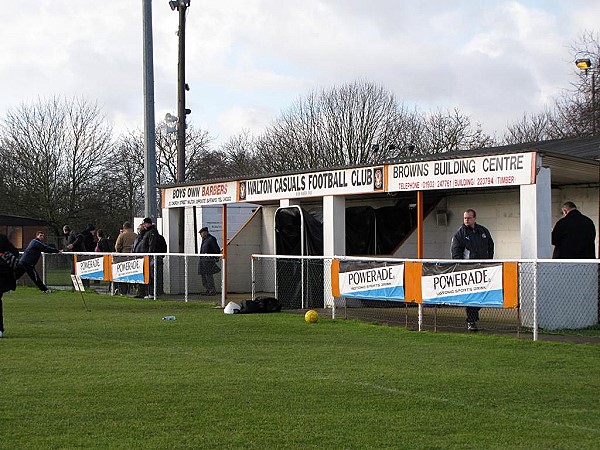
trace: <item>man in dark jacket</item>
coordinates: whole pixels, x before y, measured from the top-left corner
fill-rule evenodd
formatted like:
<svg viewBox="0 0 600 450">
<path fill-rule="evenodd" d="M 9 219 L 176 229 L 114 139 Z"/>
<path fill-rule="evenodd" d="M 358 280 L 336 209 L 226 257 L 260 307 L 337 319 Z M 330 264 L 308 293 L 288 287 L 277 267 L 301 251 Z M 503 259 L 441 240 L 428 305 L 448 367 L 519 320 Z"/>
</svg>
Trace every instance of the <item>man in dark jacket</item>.
<svg viewBox="0 0 600 450">
<path fill-rule="evenodd" d="M 77 248 L 73 248 L 76 244 L 78 233 L 71 229 L 70 225 L 64 225 L 63 228 L 64 243 L 63 248 L 67 251 L 82 252 L 86 250 L 83 244 L 83 240 L 80 240 L 77 244 Z"/>
<path fill-rule="evenodd" d="M 8 268 L 9 267 L 0 265 L 0 338 L 2 338 L 4 334 L 3 311 L 2 297 L 4 293 L 16 289 L 16 282 L 13 270 Z M 19 252 L 10 241 L 6 235 L 0 233 L 0 254 L 4 254 L 6 252 L 12 253 L 15 257 L 19 258 Z"/>
<path fill-rule="evenodd" d="M 156 253 L 160 253 L 158 246 L 159 244 L 159 233 L 151 218 L 144 218 L 141 226 L 141 230 L 138 235 L 139 241 L 135 246 L 134 252 L 146 254 Z M 154 288 L 154 276 L 155 272 L 154 268 L 156 263 L 156 296 L 163 294 L 163 256 L 150 256 L 150 286 L 139 285 L 140 293 L 135 297 L 155 298 L 150 293 L 150 287 Z"/>
<path fill-rule="evenodd" d="M 46 234 L 42 231 L 38 231 L 35 238 L 31 240 L 20 259 L 20 266 L 15 272 L 15 278 L 18 279 L 26 272 L 35 284 L 42 292 L 49 293 L 51 292 L 43 282 L 35 267 L 39 260 L 42 252 L 47 253 L 59 253 L 59 250 L 46 244 Z"/>
<path fill-rule="evenodd" d="M 201 276 L 203 285 L 206 290 L 204 295 L 215 295 L 216 293 L 213 275 L 221 270 L 216 263 L 215 259 L 218 260 L 218 257 L 207 257 L 205 256 L 200 258 L 198 266 L 198 272 Z M 202 239 L 200 250 L 200 254 L 217 254 L 222 253 L 215 237 L 210 234 L 207 227 L 203 227 L 199 232 Z"/>
<path fill-rule="evenodd" d="M 136 253 L 157 253 L 158 235 L 158 231 L 156 227 L 153 223 L 151 218 L 145 218 L 142 223 L 144 230 L 139 246 L 136 250 Z"/>
<path fill-rule="evenodd" d="M 453 238 L 451 248 L 452 259 L 492 259 L 494 255 L 494 242 L 488 229 L 476 223 L 476 212 L 472 209 L 467 209 L 463 215 L 463 225 L 458 229 Z M 479 307 L 466 307 L 467 319 L 466 317 L 468 331 L 477 331 L 477 327 L 476 323 L 479 319 Z"/>
<path fill-rule="evenodd" d="M 95 228 L 94 224 L 88 223 L 84 229 L 84 230 L 79 233 L 74 233 L 66 224 L 63 228 L 63 233 L 66 234 L 68 229 L 68 234 L 66 238 L 66 244 L 65 249 L 74 252 L 94 252 L 96 246 L 94 234 Z"/>
<path fill-rule="evenodd" d="M 557 221 L 552 231 L 552 244 L 555 246 L 553 254 L 553 258 L 558 259 L 595 259 L 595 246 L 596 230 L 593 221 L 578 210 L 576 205 L 572 202 L 568 201 L 563 204 L 562 208 L 563 218 Z"/>
</svg>

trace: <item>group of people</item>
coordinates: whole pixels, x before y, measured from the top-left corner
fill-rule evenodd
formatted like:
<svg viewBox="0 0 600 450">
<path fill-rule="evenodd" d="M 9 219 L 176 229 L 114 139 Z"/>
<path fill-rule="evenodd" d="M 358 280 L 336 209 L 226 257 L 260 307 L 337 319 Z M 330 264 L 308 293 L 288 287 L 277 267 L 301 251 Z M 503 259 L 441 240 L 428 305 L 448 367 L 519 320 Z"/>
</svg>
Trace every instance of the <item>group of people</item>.
<svg viewBox="0 0 600 450">
<path fill-rule="evenodd" d="M 95 230 L 94 224 L 88 224 L 83 231 L 75 234 L 67 224 L 63 228 L 63 233 L 65 237 L 65 249 L 75 252 L 96 251 L 102 252 L 133 253 L 149 254 L 156 253 L 165 253 L 167 250 L 165 241 L 158 231 L 151 218 L 144 218 L 142 222 L 137 229 L 137 234 L 133 229 L 131 222 L 124 222 L 115 243 L 113 251 L 101 230 Z M 219 257 L 202 257 L 198 265 L 198 273 L 201 277 L 205 291 L 204 295 L 216 295 L 214 280 L 214 274 L 221 270 L 216 263 Z M 156 262 L 157 280 L 157 295 L 162 294 L 162 274 L 163 264 L 162 257 L 158 257 L 151 260 L 150 274 L 151 280 L 150 285 L 139 285 L 136 297 L 152 298 L 151 290 L 154 286 L 154 266 Z M 202 227 L 199 232 L 202 240 L 200 253 L 209 254 L 219 254 L 221 250 L 215 237 L 209 233 L 208 227 Z M 117 283 L 116 292 L 122 294 L 129 294 L 129 285 L 125 283 Z"/>
<path fill-rule="evenodd" d="M 563 216 L 555 225 L 552 231 L 553 258 L 562 259 L 595 259 L 595 245 L 596 231 L 593 221 L 581 213 L 573 202 L 568 201 L 561 206 Z M 20 257 L 19 263 L 16 269 L 8 269 L 0 264 L 0 338 L 4 332 L 2 300 L 3 293 L 16 289 L 16 281 L 26 272 L 40 290 L 47 293 L 51 292 L 43 282 L 35 267 L 43 253 L 57 253 L 62 251 L 46 243 L 46 233 L 38 230 Z M 490 232 L 487 228 L 477 223 L 476 210 L 468 209 L 463 212 L 463 223 L 452 238 L 451 251 L 452 259 L 492 259 L 494 255 L 494 242 Z M 114 246 L 114 251 L 118 253 L 166 253 L 166 244 L 150 218 L 145 218 L 138 228 L 137 233 L 133 231 L 131 222 L 124 222 Z M 69 225 L 63 226 L 64 250 L 72 252 L 110 252 L 112 249 L 102 230 L 97 230 L 91 222 L 79 233 L 73 231 Z M 202 257 L 198 265 L 198 274 L 201 276 L 206 295 L 216 295 L 213 275 L 221 270 L 216 263 L 219 257 Z M 216 255 L 221 251 L 216 239 L 209 231 L 207 227 L 202 227 L 199 232 L 202 240 L 200 253 Z M 476 331 L 480 308 L 469 306 L 466 310 L 467 331 Z M 18 258 L 20 254 L 5 234 L 0 234 L 0 257 L 6 252 L 10 252 Z M 158 271 L 162 282 L 162 258 L 156 258 Z M 137 297 L 150 297 L 149 292 L 139 291 Z M 124 294 L 128 285 L 122 282 L 120 286 Z M 157 283 L 158 290 L 162 290 L 162 283 Z M 147 290 L 148 286 L 141 287 Z"/>
<path fill-rule="evenodd" d="M 557 221 L 552 231 L 553 259 L 595 259 L 595 245 L 596 231 L 593 221 L 579 211 L 573 202 L 567 201 L 561 207 L 563 217 Z M 491 234 L 487 228 L 477 223 L 475 210 L 467 209 L 463 214 L 463 224 L 457 231 L 453 237 L 451 247 L 451 253 L 452 259 L 492 259 L 494 255 L 494 243 Z M 466 310 L 467 331 L 478 331 L 477 322 L 479 318 L 479 312 L 481 308 L 468 306 Z"/>
</svg>

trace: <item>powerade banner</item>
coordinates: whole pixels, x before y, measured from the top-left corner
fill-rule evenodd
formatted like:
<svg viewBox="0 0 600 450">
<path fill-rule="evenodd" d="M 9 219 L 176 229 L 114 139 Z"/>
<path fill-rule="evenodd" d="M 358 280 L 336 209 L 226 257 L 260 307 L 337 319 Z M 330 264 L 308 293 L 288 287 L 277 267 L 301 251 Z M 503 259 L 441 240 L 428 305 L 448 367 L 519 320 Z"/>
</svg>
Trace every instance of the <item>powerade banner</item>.
<svg viewBox="0 0 600 450">
<path fill-rule="evenodd" d="M 336 279 L 338 283 L 334 288 L 333 296 L 340 297 L 352 297 L 364 299 L 377 299 L 389 301 L 404 301 L 405 294 L 404 289 L 404 264 L 391 264 L 386 262 L 340 261 L 332 266 L 332 271 L 336 271 L 332 275 L 332 280 Z"/>
<path fill-rule="evenodd" d="M 85 258 L 85 256 L 81 256 L 75 258 L 76 264 L 75 263 L 76 270 L 76 274 L 80 276 L 83 279 L 101 280 L 105 280 L 105 257 L 93 257 L 88 259 L 82 260 L 77 260 L 80 259 Z"/>
<path fill-rule="evenodd" d="M 143 284 L 148 284 L 149 280 L 149 257 L 145 256 L 140 258 L 128 259 L 121 261 L 114 261 L 120 257 L 113 256 L 111 267 L 112 282 L 123 282 Z"/>
<path fill-rule="evenodd" d="M 422 304 L 439 304 L 463 306 L 498 307 L 503 307 L 504 303 L 503 280 L 503 263 L 445 264 L 423 263 L 422 270 Z"/>
</svg>

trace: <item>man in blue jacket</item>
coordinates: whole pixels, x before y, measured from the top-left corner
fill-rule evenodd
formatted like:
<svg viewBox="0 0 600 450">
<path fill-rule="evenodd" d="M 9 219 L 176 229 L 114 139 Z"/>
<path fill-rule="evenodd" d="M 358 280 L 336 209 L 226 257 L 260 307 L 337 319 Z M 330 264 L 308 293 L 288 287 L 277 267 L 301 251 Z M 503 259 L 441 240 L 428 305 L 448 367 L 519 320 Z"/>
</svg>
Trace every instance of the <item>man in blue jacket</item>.
<svg viewBox="0 0 600 450">
<path fill-rule="evenodd" d="M 476 212 L 472 209 L 467 209 L 463 215 L 463 225 L 458 229 L 453 238 L 451 248 L 452 259 L 492 259 L 494 255 L 494 242 L 488 229 L 476 223 Z M 479 319 L 479 307 L 466 307 L 467 319 L 466 317 L 468 331 L 478 331 L 476 323 Z"/>
<path fill-rule="evenodd" d="M 42 231 L 38 231 L 35 238 L 31 240 L 20 259 L 20 265 L 15 272 L 15 278 L 18 279 L 26 272 L 35 284 L 42 292 L 49 293 L 51 292 L 43 282 L 35 267 L 39 260 L 42 252 L 47 253 L 59 253 L 59 250 L 46 244 L 46 234 Z"/>
</svg>

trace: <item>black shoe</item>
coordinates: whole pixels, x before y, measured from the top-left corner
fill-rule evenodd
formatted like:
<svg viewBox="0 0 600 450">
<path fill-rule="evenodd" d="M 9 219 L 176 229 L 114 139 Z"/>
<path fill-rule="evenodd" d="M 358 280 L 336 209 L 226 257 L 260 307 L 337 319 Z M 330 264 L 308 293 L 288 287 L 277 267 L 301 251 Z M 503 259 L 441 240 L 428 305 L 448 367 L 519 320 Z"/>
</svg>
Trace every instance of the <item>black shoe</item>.
<svg viewBox="0 0 600 450">
<path fill-rule="evenodd" d="M 478 328 L 475 322 L 468 322 L 467 325 L 467 330 L 470 332 L 477 332 L 478 330 Z"/>
</svg>

